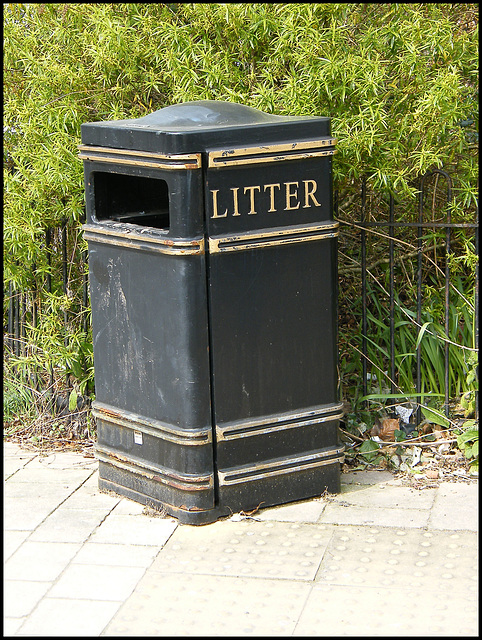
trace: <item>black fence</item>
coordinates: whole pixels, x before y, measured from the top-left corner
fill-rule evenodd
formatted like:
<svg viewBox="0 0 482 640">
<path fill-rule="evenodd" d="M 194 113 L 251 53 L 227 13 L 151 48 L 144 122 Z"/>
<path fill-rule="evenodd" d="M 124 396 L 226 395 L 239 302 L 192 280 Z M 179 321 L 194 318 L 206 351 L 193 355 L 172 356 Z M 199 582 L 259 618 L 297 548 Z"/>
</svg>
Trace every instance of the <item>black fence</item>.
<svg viewBox="0 0 482 640">
<path fill-rule="evenodd" d="M 418 186 L 418 211 L 409 213 L 399 206 L 394 195 L 389 193 L 376 197 L 370 196 L 376 202 L 367 203 L 367 180 L 363 179 L 359 196 L 350 206 L 359 206 L 359 220 L 355 223 L 340 219 L 338 209 L 338 194 L 335 192 L 335 216 L 341 224 L 341 238 L 345 230 L 349 230 L 351 242 L 357 240 L 360 248 L 359 257 L 360 316 L 362 394 L 366 397 L 369 392 L 369 380 L 368 367 L 370 363 L 368 344 L 371 337 L 367 314 L 369 308 L 368 281 L 375 282 L 379 289 L 378 294 L 388 299 L 387 312 L 389 323 L 389 342 L 386 377 L 389 382 L 391 394 L 402 395 L 403 391 L 397 383 L 397 331 L 395 325 L 395 306 L 400 298 L 395 271 L 397 262 L 395 251 L 397 246 L 403 246 L 405 258 L 413 258 L 416 296 L 411 305 L 413 312 L 402 309 L 418 333 L 423 332 L 424 289 L 426 285 L 427 260 L 433 271 L 443 278 L 443 310 L 445 335 L 437 336 L 443 343 L 445 366 L 444 397 L 445 415 L 449 415 L 450 388 L 449 381 L 451 349 L 478 350 L 478 262 L 475 269 L 473 302 L 466 300 L 473 312 L 473 346 L 462 345 L 451 340 L 449 321 L 454 284 L 451 279 L 451 259 L 459 255 L 461 247 L 459 234 L 455 248 L 452 242 L 454 230 L 458 230 L 466 239 L 472 236 L 475 253 L 478 260 L 478 209 L 471 215 L 473 222 L 451 222 L 451 205 L 453 197 L 453 185 L 451 176 L 444 171 L 437 169 L 420 178 Z M 388 265 L 388 286 L 384 286 L 368 266 L 368 253 L 374 246 L 383 257 L 374 263 Z M 414 385 L 418 398 L 417 423 L 420 423 L 420 401 L 423 397 L 422 390 L 422 352 L 421 341 L 416 341 L 416 364 L 414 372 Z M 427 229 L 436 232 L 437 261 L 429 256 L 430 249 L 424 237 Z M 475 396 L 475 414 L 478 415 L 478 392 Z M 370 242 L 375 237 L 377 242 Z"/>
<path fill-rule="evenodd" d="M 68 344 L 72 334 L 72 327 L 82 329 L 86 334 L 89 328 L 90 314 L 87 268 L 87 251 L 80 248 L 81 237 L 78 226 L 69 226 L 65 219 L 60 227 L 47 228 L 38 239 L 41 254 L 45 263 L 44 268 L 37 270 L 36 263 L 26 266 L 17 263 L 18 270 L 24 268 L 28 270 L 27 278 L 29 285 L 19 290 L 9 283 L 8 291 L 4 292 L 7 299 L 7 311 L 4 320 L 4 345 L 6 353 L 17 357 L 28 356 L 30 347 L 27 333 L 31 329 L 36 330 L 44 314 L 50 313 L 48 299 L 53 294 L 61 293 L 73 300 L 72 309 L 62 309 L 63 333 L 64 345 Z M 53 369 L 49 369 L 49 387 L 53 385 Z M 66 388 L 70 388 L 70 376 L 66 373 Z M 38 378 L 35 372 L 31 372 L 37 388 Z"/>
</svg>

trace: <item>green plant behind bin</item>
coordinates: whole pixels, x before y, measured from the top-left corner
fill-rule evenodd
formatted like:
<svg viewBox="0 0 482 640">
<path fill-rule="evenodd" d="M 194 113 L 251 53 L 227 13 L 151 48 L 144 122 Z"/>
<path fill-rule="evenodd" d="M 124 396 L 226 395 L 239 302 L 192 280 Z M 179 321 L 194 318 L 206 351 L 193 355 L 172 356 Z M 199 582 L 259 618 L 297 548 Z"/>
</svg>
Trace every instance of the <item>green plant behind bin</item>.
<svg viewBox="0 0 482 640">
<path fill-rule="evenodd" d="M 470 465 L 470 469 L 473 471 L 478 472 L 479 466 L 479 436 L 478 423 L 474 420 L 469 420 L 464 423 L 464 430 L 461 434 L 457 436 L 457 443 L 460 449 L 464 454 Z"/>
</svg>

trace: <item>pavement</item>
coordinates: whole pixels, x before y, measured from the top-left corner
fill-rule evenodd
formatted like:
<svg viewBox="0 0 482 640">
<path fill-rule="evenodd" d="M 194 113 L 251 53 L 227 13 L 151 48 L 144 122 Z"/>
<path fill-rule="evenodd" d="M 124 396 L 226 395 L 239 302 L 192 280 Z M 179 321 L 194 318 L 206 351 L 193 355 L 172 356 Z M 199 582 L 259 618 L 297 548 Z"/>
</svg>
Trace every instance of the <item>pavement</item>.
<svg viewBox="0 0 482 640">
<path fill-rule="evenodd" d="M 417 490 L 385 471 L 359 471 L 342 474 L 342 492 L 258 511 L 250 517 L 241 514 L 204 526 L 181 525 L 172 517 L 163 517 L 124 497 L 100 492 L 97 486 L 97 461 L 80 453 L 64 451 L 41 455 L 6 441 L 4 451 L 4 636 L 251 636 L 478 636 L 478 482 L 435 482 Z"/>
</svg>

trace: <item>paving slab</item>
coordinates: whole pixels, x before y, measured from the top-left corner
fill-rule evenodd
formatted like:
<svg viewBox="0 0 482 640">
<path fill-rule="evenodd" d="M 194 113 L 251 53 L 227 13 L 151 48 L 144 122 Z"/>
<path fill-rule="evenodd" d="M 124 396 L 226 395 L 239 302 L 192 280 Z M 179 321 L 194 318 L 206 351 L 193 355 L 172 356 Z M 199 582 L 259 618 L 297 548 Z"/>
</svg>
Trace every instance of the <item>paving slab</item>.
<svg viewBox="0 0 482 640">
<path fill-rule="evenodd" d="M 319 571 L 316 577 L 316 582 L 351 586 L 382 587 L 432 590 L 436 584 L 441 598 L 449 596 L 456 591 L 474 596 L 477 583 L 477 535 L 473 532 L 450 532 L 368 527 L 336 527 L 327 548 Z"/>
<path fill-rule="evenodd" d="M 318 521 L 326 523 L 346 525 L 358 525 L 420 528 L 428 525 L 430 510 L 434 503 L 436 493 L 435 489 L 418 490 L 413 488 L 393 485 L 384 481 L 380 483 L 374 482 L 377 476 L 373 475 L 368 476 L 366 471 L 364 476 L 359 477 L 360 482 L 343 484 L 341 494 L 325 496 L 327 504 Z M 370 472 L 374 474 L 384 472 Z"/>
<path fill-rule="evenodd" d="M 33 466 L 33 461 L 19 470 L 9 478 L 8 485 L 21 484 L 37 485 L 46 484 L 62 484 L 76 488 L 86 481 L 89 476 L 93 474 L 95 470 L 91 468 L 85 468 L 79 467 L 70 469 L 66 468 L 54 468 L 50 467 L 44 468 L 40 466 Z"/>
<path fill-rule="evenodd" d="M 31 532 L 27 530 L 27 531 L 4 530 L 4 561 L 5 563 L 29 536 Z"/>
<path fill-rule="evenodd" d="M 394 476 L 389 471 L 379 470 L 360 470 L 341 474 L 341 485 L 352 484 L 357 484 L 368 485 L 384 483 L 393 483 L 395 480 Z"/>
<path fill-rule="evenodd" d="M 96 530 L 90 539 L 92 542 L 105 543 L 130 544 L 136 544 L 144 546 L 154 546 L 158 547 L 164 544 L 169 538 L 178 525 L 176 520 L 172 518 L 149 517 L 143 514 L 131 515 L 121 515 L 111 514 Z"/>
<path fill-rule="evenodd" d="M 298 622 L 293 635 L 306 637 L 315 636 L 330 637 L 345 636 L 358 637 L 362 636 L 375 637 L 406 637 L 446 636 L 457 637 L 477 636 L 477 599 L 468 600 L 461 594 L 440 598 L 440 590 L 436 587 L 429 590 L 420 590 L 379 587 L 364 588 L 355 586 L 317 584 L 312 590 Z"/>
<path fill-rule="evenodd" d="M 82 544 L 50 542 L 34 542 L 27 539 L 19 548 L 5 563 L 4 577 L 8 580 L 17 580 L 50 582 L 55 580 L 64 570 L 81 547 Z"/>
<path fill-rule="evenodd" d="M 400 508 L 389 508 L 391 509 L 377 507 L 361 506 L 338 504 L 328 504 L 320 517 L 318 521 L 326 524 L 349 525 L 358 525 L 392 527 L 399 527 L 422 528 L 428 526 L 429 516 L 429 511 L 423 510 Z"/>
<path fill-rule="evenodd" d="M 124 567 L 141 567 L 146 568 L 151 565 L 160 548 L 153 546 L 146 546 L 127 544 L 117 544 L 86 542 L 72 561 L 72 564 L 83 564 L 111 566 Z"/>
<path fill-rule="evenodd" d="M 66 508 L 62 505 L 43 521 L 30 536 L 30 540 L 34 541 L 53 542 L 85 542 L 89 537 L 105 519 L 111 509 L 72 509 Z"/>
<path fill-rule="evenodd" d="M 49 597 L 79 600 L 83 599 L 99 601 L 115 601 L 122 602 L 130 595 L 145 572 L 144 567 L 134 567 L 98 565 L 71 564 L 62 574 L 49 593 Z"/>
<path fill-rule="evenodd" d="M 373 508 L 394 509 L 407 509 L 411 510 L 416 509 L 428 510 L 433 506 L 436 490 L 431 488 L 423 490 L 419 490 L 409 487 L 391 486 L 384 483 L 379 486 L 375 485 L 368 485 L 361 487 L 355 487 L 352 485 L 343 486 L 341 494 L 331 497 L 330 503 Z"/>
<path fill-rule="evenodd" d="M 260 522 L 252 520 L 245 520 L 240 522 L 222 521 L 200 527 L 180 526 L 158 555 L 151 568 L 152 571 L 195 574 L 219 575 L 296 580 L 313 580 L 332 534 L 332 528 L 316 524 L 293 524 L 281 522 Z"/>
<path fill-rule="evenodd" d="M 52 585 L 52 582 L 39 582 L 24 580 L 6 580 L 4 586 L 4 608 L 8 613 L 10 617 L 17 618 L 23 618 L 31 613 L 35 607 L 46 594 Z"/>
<path fill-rule="evenodd" d="M 27 531 L 32 532 L 64 501 L 69 494 L 71 490 L 63 491 L 59 494 L 54 488 L 48 485 L 48 490 L 52 489 L 52 494 L 44 495 L 40 491 L 40 495 L 20 496 L 12 496 L 10 490 L 4 498 L 4 529 L 15 531 Z"/>
<path fill-rule="evenodd" d="M 29 454 L 31 453 L 23 452 L 17 448 L 6 447 L 5 446 L 4 455 L 4 478 L 6 479 L 10 477 L 20 469 L 24 468 L 31 460 L 35 459 L 36 455 L 35 453 Z"/>
<path fill-rule="evenodd" d="M 430 528 L 438 529 L 478 531 L 478 484 L 452 483 L 442 483 L 438 489 L 434 504 L 430 515 L 429 524 Z"/>
<path fill-rule="evenodd" d="M 165 574 L 150 571 L 140 582 L 134 594 L 118 612 L 103 634 L 109 636 L 287 636 L 292 635 L 311 588 L 309 583 L 262 579 L 240 578 L 224 576 L 177 574 Z"/>
<path fill-rule="evenodd" d="M 312 500 L 301 501 L 284 505 L 264 509 L 256 514 L 256 519 L 260 521 L 298 522 L 317 522 L 326 505 L 321 500 L 311 499 Z"/>
<path fill-rule="evenodd" d="M 88 600 L 71 600 L 45 597 L 38 606 L 19 628 L 15 635 L 55 637 L 61 636 L 68 637 L 85 637 L 92 636 L 96 637 L 100 635 L 120 606 L 120 602 L 115 602 Z"/>
</svg>

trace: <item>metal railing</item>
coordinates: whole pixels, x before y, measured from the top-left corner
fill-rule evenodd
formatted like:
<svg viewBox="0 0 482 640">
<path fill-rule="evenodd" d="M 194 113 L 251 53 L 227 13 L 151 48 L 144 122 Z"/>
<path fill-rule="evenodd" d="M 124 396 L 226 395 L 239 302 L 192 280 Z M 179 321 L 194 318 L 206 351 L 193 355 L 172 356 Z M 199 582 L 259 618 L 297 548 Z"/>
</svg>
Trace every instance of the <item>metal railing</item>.
<svg viewBox="0 0 482 640">
<path fill-rule="evenodd" d="M 360 249 L 360 277 L 359 282 L 361 295 L 360 324 L 361 343 L 362 393 L 367 397 L 369 380 L 368 369 L 369 362 L 368 347 L 370 332 L 367 313 L 369 301 L 367 289 L 368 278 L 373 276 L 367 263 L 367 254 L 369 250 L 369 237 L 377 236 L 376 248 L 379 253 L 387 250 L 388 258 L 380 261 L 389 264 L 388 291 L 377 281 L 381 292 L 388 297 L 389 333 L 389 352 L 387 377 L 389 381 L 391 395 L 402 391 L 397 384 L 396 357 L 397 353 L 395 319 L 395 308 L 398 291 L 395 273 L 395 245 L 404 246 L 410 256 L 416 259 L 416 284 L 415 317 L 409 318 L 419 332 L 423 329 L 422 321 L 424 278 L 424 259 L 428 257 L 423 241 L 425 230 L 444 231 L 444 242 L 438 246 L 444 253 L 436 263 L 432 260 L 432 268 L 440 272 L 439 262 L 443 264 L 445 337 L 444 342 L 445 370 L 444 409 L 448 417 L 450 396 L 449 373 L 450 349 L 465 347 L 454 343 L 449 338 L 449 314 L 451 302 L 451 279 L 452 233 L 455 228 L 474 235 L 475 252 L 478 257 L 478 209 L 472 222 L 452 222 L 450 205 L 453 197 L 453 185 L 451 176 L 443 170 L 436 169 L 420 178 L 418 188 L 418 213 L 416 220 L 395 220 L 396 200 L 394 194 L 386 194 L 388 201 L 388 219 L 377 219 L 387 217 L 387 211 L 381 213 L 378 205 L 375 213 L 369 209 L 367 201 L 367 179 L 362 180 L 359 202 L 352 206 L 359 206 L 359 221 L 349 222 L 338 218 L 338 195 L 335 191 L 335 218 L 340 221 L 342 235 L 344 227 L 358 234 Z M 414 373 L 415 390 L 419 400 L 423 397 L 421 380 L 422 358 L 421 342 L 417 343 L 416 350 L 416 365 Z M 474 348 L 478 350 L 478 263 L 475 272 L 474 295 Z M 438 220 L 427 220 L 426 203 L 428 196 L 432 196 L 432 204 L 437 203 Z M 408 233 L 416 231 L 416 241 L 413 245 L 406 241 Z M 445 182 L 445 194 L 441 195 L 439 181 Z M 476 394 L 476 415 L 478 415 L 478 394 Z M 420 402 L 416 420 L 420 423 Z"/>
</svg>

